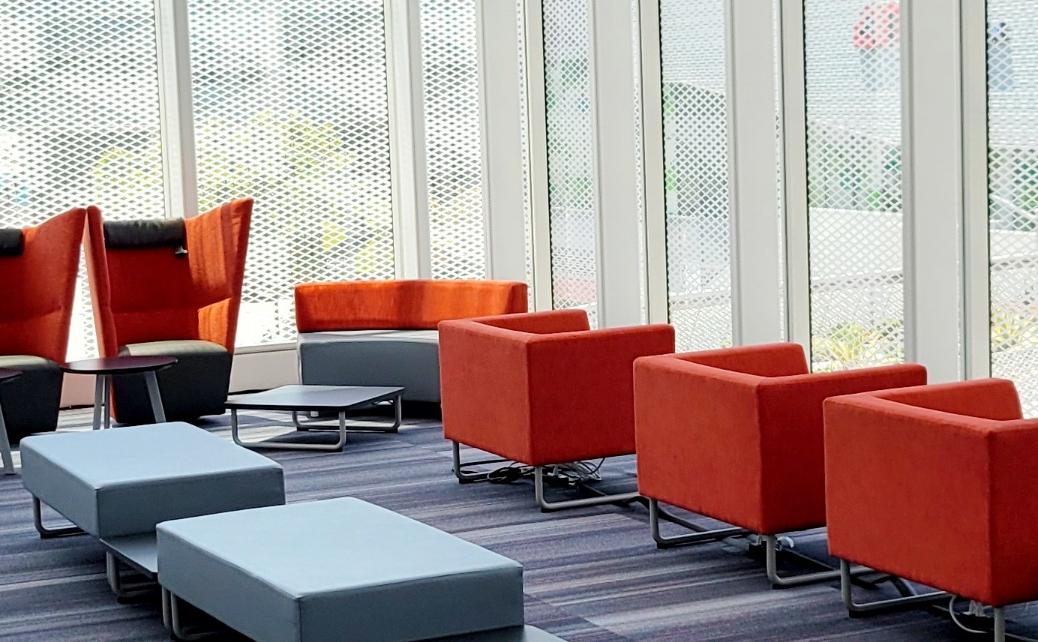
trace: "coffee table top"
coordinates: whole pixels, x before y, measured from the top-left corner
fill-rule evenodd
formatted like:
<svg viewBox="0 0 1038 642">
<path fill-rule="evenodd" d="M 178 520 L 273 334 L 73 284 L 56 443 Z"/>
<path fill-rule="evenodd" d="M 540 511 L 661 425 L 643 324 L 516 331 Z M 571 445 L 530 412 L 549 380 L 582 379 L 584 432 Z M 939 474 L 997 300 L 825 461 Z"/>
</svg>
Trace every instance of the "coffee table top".
<svg viewBox="0 0 1038 642">
<path fill-rule="evenodd" d="M 69 362 L 60 366 L 64 372 L 79 374 L 129 374 L 160 370 L 173 365 L 177 363 L 177 358 L 170 356 L 117 356 L 82 360 Z"/>
<path fill-rule="evenodd" d="M 404 391 L 404 387 L 336 386 L 314 385 L 289 385 L 261 392 L 238 395 L 229 398 L 225 405 L 229 409 L 282 410 L 342 410 L 395 398 Z"/>
<path fill-rule="evenodd" d="M 17 370 L 10 369 L 4 368 L 0 368 L 0 384 L 16 379 L 18 377 L 22 375 L 21 371 Z"/>
</svg>

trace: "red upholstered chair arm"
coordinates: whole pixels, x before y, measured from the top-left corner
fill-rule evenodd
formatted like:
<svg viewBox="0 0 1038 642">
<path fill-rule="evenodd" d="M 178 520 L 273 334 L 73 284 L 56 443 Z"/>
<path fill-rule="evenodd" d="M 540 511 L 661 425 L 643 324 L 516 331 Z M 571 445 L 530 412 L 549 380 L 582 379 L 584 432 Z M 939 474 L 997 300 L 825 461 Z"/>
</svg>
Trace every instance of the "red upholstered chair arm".
<svg viewBox="0 0 1038 642">
<path fill-rule="evenodd" d="M 528 461 L 530 456 L 530 406 L 528 357 L 529 335 L 493 327 L 467 320 L 443 321 L 439 326 L 439 354 L 442 416 L 445 437 L 518 461 Z"/>
<path fill-rule="evenodd" d="M 525 312 L 527 304 L 527 292 L 525 283 L 506 281 L 464 280 L 392 280 L 388 281 L 362 281 L 302 284 L 295 287 L 297 329 L 301 332 L 362 329 L 435 329 L 439 321 Z"/>
<path fill-rule="evenodd" d="M 1035 474 L 1035 463 L 1038 459 L 1038 419 L 1003 422 L 987 434 L 990 452 L 989 468 L 992 478 L 990 490 L 993 592 L 991 603 L 1011 603 L 1033 600 L 1038 597 L 1038 551 L 1031 543 L 1038 540 L 1038 478 Z"/>
<path fill-rule="evenodd" d="M 586 312 L 575 309 L 566 309 L 511 315 L 478 318 L 477 321 L 486 325 L 522 332 L 536 334 L 551 334 L 565 332 L 571 332 L 588 331 L 590 328 Z"/>
<path fill-rule="evenodd" d="M 630 453 L 634 451 L 633 362 L 639 357 L 673 352 L 674 332 L 670 325 L 648 325 L 644 326 L 563 333 L 531 335 L 528 357 L 533 454 L 532 464 L 553 463 Z"/>
<path fill-rule="evenodd" d="M 1001 423 L 896 403 L 871 394 L 829 398 L 825 403 L 825 456 L 826 504 L 830 552 L 838 557 L 865 564 L 990 604 L 997 603 L 987 563 L 977 563 L 992 551 L 988 525 L 992 458 L 990 440 Z"/>
<path fill-rule="evenodd" d="M 734 518 L 724 513 L 723 507 L 746 504 L 745 497 L 758 497 L 760 486 L 759 431 L 757 413 L 757 389 L 762 377 L 702 365 L 668 355 L 638 359 L 635 364 L 635 400 L 639 489 L 642 494 L 692 510 L 710 509 L 720 517 Z M 704 502 L 705 497 L 717 502 L 708 507 Z M 745 524 L 756 528 L 760 524 Z"/>
<path fill-rule="evenodd" d="M 678 358 L 716 368 L 767 377 L 807 374 L 808 369 L 803 349 L 798 343 L 779 343 L 761 344 L 681 354 Z"/>
<path fill-rule="evenodd" d="M 1022 412 L 1018 395 L 1014 385 L 1011 381 L 1003 379 L 981 379 L 969 381 L 889 390 L 877 394 L 876 396 L 906 404 L 955 414 L 1004 421 L 1022 418 Z"/>
</svg>

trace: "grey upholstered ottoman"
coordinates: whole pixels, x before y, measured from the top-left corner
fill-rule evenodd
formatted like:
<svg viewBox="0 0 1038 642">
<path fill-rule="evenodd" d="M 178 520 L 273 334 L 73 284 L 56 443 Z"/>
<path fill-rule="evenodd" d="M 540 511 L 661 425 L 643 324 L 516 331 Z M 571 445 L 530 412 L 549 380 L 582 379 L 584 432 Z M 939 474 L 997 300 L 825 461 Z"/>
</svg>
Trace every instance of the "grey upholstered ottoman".
<svg viewBox="0 0 1038 642">
<path fill-rule="evenodd" d="M 262 641 L 415 641 L 523 625 L 522 567 L 518 563 L 409 518 L 356 499 L 345 498 L 234 512 L 167 522 L 158 525 L 159 578 L 174 634 L 182 631 L 177 603 L 182 599 L 249 637 Z"/>
<path fill-rule="evenodd" d="M 117 594 L 121 593 L 119 570 L 115 563 L 117 558 L 149 576 L 157 570 L 154 559 L 155 525 L 163 521 L 255 507 L 285 504 L 283 472 L 281 466 L 265 457 L 183 422 L 27 437 L 21 442 L 22 477 L 25 488 L 32 494 L 35 525 L 43 538 L 85 532 L 101 539 L 108 549 L 109 580 Z M 75 528 L 49 529 L 42 524 L 41 503 L 46 503 L 74 524 Z"/>
<path fill-rule="evenodd" d="M 298 357 L 301 383 L 309 385 L 398 386 L 405 388 L 404 399 L 408 401 L 440 402 L 438 347 L 438 330 L 381 330 L 302 332 L 298 337 Z"/>
</svg>

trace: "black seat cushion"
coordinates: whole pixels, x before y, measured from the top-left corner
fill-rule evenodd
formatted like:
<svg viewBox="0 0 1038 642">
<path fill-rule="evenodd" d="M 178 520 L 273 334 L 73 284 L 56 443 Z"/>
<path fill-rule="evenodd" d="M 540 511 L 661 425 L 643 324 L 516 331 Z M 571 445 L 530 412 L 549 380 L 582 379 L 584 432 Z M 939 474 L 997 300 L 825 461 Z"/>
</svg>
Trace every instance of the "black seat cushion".
<svg viewBox="0 0 1038 642">
<path fill-rule="evenodd" d="M 193 340 L 176 340 L 131 344 L 120 348 L 120 355 L 149 356 L 163 355 L 176 357 L 179 363 L 158 372 L 157 376 L 167 421 L 196 419 L 203 416 L 223 414 L 228 392 L 232 355 L 221 346 L 212 342 Z M 112 378 L 115 394 L 115 420 L 121 423 L 133 424 L 154 423 L 154 419 L 143 375 L 130 375 Z"/>
<path fill-rule="evenodd" d="M 170 247 L 179 253 L 185 251 L 186 243 L 186 230 L 184 221 L 180 219 L 144 219 L 127 221 L 106 221 L 103 225 L 103 230 L 106 246 L 111 249 L 141 249 L 155 247 Z"/>
<path fill-rule="evenodd" d="M 24 238 L 22 229 L 12 228 L 0 228 L 0 256 L 20 256 L 24 250 Z"/>
<path fill-rule="evenodd" d="M 12 444 L 16 444 L 24 437 L 35 433 L 55 430 L 57 426 L 63 376 L 57 364 L 45 358 L 26 355 L 0 355 L 0 367 L 19 371 L 23 374 L 18 378 L 0 385 L 0 405 L 2 405 L 8 436 Z"/>
</svg>

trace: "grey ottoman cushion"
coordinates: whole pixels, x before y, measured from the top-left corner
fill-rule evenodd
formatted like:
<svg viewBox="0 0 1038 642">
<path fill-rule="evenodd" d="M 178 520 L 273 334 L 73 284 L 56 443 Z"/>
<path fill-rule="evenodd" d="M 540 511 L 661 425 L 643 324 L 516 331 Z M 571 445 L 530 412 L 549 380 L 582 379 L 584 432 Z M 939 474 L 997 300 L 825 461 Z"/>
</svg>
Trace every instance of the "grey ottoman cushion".
<svg viewBox="0 0 1038 642">
<path fill-rule="evenodd" d="M 169 591 L 244 634 L 261 641 L 322 641 L 363 640 L 367 642 L 417 640 L 520 625 L 523 621 L 522 567 L 518 563 L 414 520 L 357 499 L 345 498 L 221 514 L 162 523 L 158 527 L 159 582 Z"/>
<path fill-rule="evenodd" d="M 301 383 L 306 384 L 322 385 L 401 386 L 405 388 L 404 400 L 439 402 L 438 332 L 434 330 L 366 330 L 362 331 L 336 331 L 301 333 L 298 339 L 298 347 Z"/>
<path fill-rule="evenodd" d="M 121 348 L 120 355 L 149 356 L 174 356 L 179 360 L 176 365 L 158 372 L 157 376 L 167 420 L 188 420 L 207 415 L 223 414 L 229 386 L 232 357 L 221 345 L 205 341 L 179 340 L 131 344 Z M 116 420 L 122 423 L 137 424 L 155 422 L 143 375 L 128 375 L 114 378 Z"/>
<path fill-rule="evenodd" d="M 0 386 L 0 400 L 2 404 L 8 436 L 12 444 L 16 444 L 24 437 L 34 433 L 54 430 L 57 425 L 63 376 L 57 364 L 45 358 L 25 355 L 0 356 L 0 368 L 6 368 L 22 371 L 21 377 Z"/>
<path fill-rule="evenodd" d="M 23 440 L 21 449 L 23 482 L 27 490 L 90 534 L 102 538 L 150 532 L 161 521 L 247 508 L 284 504 L 284 484 L 282 466 L 261 455 L 240 447 L 196 427 L 181 422 L 31 437 Z"/>
</svg>

